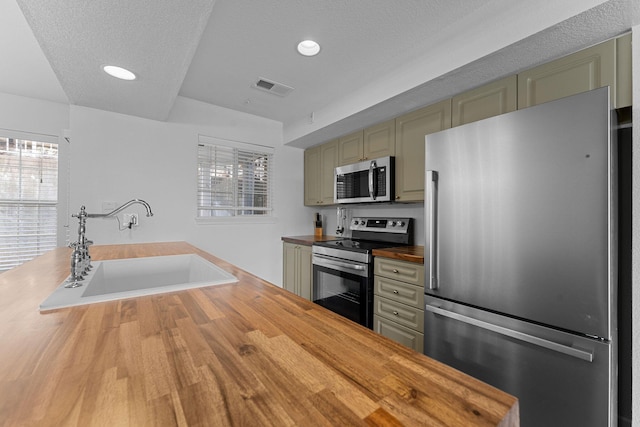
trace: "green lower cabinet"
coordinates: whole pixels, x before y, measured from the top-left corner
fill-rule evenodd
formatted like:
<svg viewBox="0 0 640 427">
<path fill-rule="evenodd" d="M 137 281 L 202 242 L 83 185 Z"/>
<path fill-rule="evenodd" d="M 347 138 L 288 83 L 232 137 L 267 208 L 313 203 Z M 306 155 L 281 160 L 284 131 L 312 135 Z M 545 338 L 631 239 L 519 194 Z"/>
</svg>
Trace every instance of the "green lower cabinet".
<svg viewBox="0 0 640 427">
<path fill-rule="evenodd" d="M 398 324 L 383 317 L 374 314 L 373 325 L 374 323 L 374 331 L 380 334 L 416 351 L 422 353 L 424 345 L 424 334 Z"/>
<path fill-rule="evenodd" d="M 380 257 L 376 257 L 374 261 L 374 319 L 373 323 L 374 331 L 410 348 L 422 353 L 424 349 L 424 265 Z"/>
<path fill-rule="evenodd" d="M 312 273 L 312 257 L 311 246 L 283 242 L 283 288 L 310 301 L 311 299 Z"/>
</svg>

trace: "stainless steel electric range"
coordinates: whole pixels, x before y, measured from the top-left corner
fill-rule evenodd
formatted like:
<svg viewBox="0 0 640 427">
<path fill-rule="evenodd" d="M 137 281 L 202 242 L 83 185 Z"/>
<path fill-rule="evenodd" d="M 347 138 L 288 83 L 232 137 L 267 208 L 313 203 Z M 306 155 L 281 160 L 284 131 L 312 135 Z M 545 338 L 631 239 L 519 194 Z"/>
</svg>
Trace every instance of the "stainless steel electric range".
<svg viewBox="0 0 640 427">
<path fill-rule="evenodd" d="M 312 301 L 347 318 L 372 329 L 373 319 L 373 250 L 383 248 L 409 245 L 413 244 L 413 218 L 380 218 L 356 217 L 350 222 L 351 238 L 314 243 L 312 248 L 313 280 Z"/>
</svg>

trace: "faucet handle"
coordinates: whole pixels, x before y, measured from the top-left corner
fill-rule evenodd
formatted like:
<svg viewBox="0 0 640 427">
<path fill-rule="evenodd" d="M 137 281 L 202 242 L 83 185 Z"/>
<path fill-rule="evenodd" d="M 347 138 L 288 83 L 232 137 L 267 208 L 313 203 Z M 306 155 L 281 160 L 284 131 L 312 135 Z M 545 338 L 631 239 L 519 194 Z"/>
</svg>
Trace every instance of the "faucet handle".
<svg viewBox="0 0 640 427">
<path fill-rule="evenodd" d="M 84 218 L 87 216 L 86 211 L 86 207 L 83 205 L 82 205 L 79 213 L 75 213 L 71 215 L 72 217 L 79 218 Z"/>
</svg>

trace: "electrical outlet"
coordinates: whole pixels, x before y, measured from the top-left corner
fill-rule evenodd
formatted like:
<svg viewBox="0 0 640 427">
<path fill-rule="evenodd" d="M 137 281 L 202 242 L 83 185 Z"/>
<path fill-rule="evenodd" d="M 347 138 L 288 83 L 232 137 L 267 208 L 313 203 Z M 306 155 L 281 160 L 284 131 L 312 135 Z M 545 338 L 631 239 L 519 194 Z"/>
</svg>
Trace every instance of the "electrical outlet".
<svg viewBox="0 0 640 427">
<path fill-rule="evenodd" d="M 130 228 L 135 226 L 136 228 L 139 224 L 138 219 L 138 214 L 136 213 L 127 213 L 123 214 L 123 226 Z"/>
</svg>

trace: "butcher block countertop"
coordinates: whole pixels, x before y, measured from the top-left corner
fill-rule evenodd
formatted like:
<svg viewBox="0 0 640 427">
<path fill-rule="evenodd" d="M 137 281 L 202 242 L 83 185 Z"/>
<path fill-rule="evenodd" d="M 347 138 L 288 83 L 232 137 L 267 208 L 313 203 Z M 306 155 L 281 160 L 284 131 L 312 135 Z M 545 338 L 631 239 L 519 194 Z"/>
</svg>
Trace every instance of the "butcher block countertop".
<svg viewBox="0 0 640 427">
<path fill-rule="evenodd" d="M 40 314 L 37 306 L 68 276 L 70 249 L 61 247 L 21 266 L 0 275 L 0 426 L 34 425 L 41 426 L 177 426 L 198 425 L 242 426 L 457 425 L 519 425 L 519 409 L 517 399 L 407 348 L 248 273 L 189 244 L 180 242 L 90 247 L 95 260 L 196 253 L 235 275 L 240 281 L 236 283 L 56 310 Z"/>
</svg>

